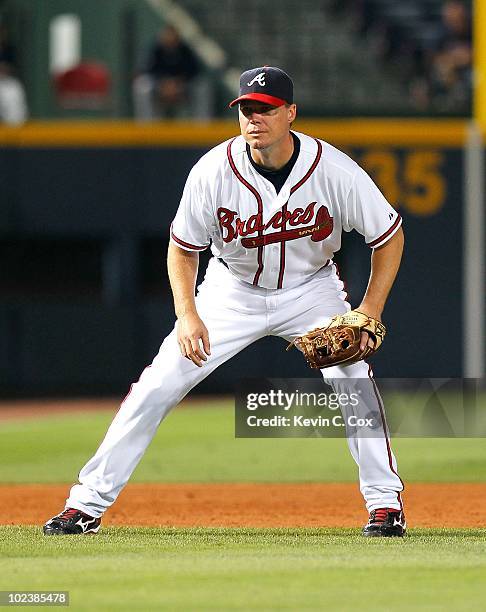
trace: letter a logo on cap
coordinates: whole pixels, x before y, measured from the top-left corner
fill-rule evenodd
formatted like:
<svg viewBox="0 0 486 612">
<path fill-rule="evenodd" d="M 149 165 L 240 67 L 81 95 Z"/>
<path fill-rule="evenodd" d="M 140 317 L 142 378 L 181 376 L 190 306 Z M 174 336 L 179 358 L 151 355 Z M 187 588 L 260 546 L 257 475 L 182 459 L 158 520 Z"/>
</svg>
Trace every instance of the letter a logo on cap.
<svg viewBox="0 0 486 612">
<path fill-rule="evenodd" d="M 265 87 L 265 73 L 263 72 L 261 73 L 260 73 L 256 76 L 249 82 L 248 81 L 247 86 L 249 86 L 249 87 L 254 84 L 252 83 L 258 82 L 259 85 L 263 87 L 264 85 Z"/>
<path fill-rule="evenodd" d="M 247 70 L 240 75 L 240 81 L 239 96 L 228 104 L 231 108 L 243 100 L 256 100 L 277 107 L 287 104 L 293 104 L 293 83 L 289 75 L 277 67 L 266 66 L 262 67 L 258 67 Z"/>
</svg>

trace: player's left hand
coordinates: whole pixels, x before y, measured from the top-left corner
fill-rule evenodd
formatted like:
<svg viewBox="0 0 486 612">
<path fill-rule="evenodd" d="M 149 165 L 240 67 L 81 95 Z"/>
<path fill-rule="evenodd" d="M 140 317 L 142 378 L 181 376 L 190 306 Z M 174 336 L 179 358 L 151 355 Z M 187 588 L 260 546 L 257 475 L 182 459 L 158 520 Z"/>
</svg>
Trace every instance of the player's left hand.
<svg viewBox="0 0 486 612">
<path fill-rule="evenodd" d="M 356 310 L 360 311 L 368 316 L 377 320 L 381 322 L 382 311 L 376 309 L 369 306 L 363 302 Z M 367 332 L 362 332 L 361 337 L 360 350 L 363 351 L 367 347 L 374 348 L 375 344 L 374 340 L 371 338 Z"/>
<path fill-rule="evenodd" d="M 373 339 L 371 338 L 367 332 L 361 332 L 361 337 L 360 350 L 363 351 L 367 346 L 371 348 L 374 348 L 375 343 Z"/>
</svg>

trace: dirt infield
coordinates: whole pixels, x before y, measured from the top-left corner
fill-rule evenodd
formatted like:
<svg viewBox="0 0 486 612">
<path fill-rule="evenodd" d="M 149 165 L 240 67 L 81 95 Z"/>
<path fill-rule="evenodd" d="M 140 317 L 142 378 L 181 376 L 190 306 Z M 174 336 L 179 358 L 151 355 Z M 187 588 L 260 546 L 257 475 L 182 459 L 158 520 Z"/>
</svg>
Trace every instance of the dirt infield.
<svg viewBox="0 0 486 612">
<path fill-rule="evenodd" d="M 367 516 L 357 486 L 353 484 L 308 483 L 304 484 L 227 483 L 223 484 L 134 484 L 128 485 L 113 508 L 108 511 L 104 520 L 105 525 L 203 527 L 356 527 L 362 525 Z M 486 483 L 409 484 L 404 497 L 408 524 L 415 527 L 486 527 Z M 66 485 L 14 485 L 0 487 L 0 524 L 29 525 L 41 524 L 48 518 L 62 510 L 67 491 Z"/>
<path fill-rule="evenodd" d="M 70 414 L 109 411 L 115 414 L 118 409 L 123 398 L 116 398 L 60 399 L 8 400 L 0 401 L 0 421 L 35 419 L 58 414 Z M 178 411 L 185 408 L 191 408 L 210 404 L 221 405 L 222 401 L 221 396 L 204 395 L 186 399 L 177 407 Z"/>
</svg>

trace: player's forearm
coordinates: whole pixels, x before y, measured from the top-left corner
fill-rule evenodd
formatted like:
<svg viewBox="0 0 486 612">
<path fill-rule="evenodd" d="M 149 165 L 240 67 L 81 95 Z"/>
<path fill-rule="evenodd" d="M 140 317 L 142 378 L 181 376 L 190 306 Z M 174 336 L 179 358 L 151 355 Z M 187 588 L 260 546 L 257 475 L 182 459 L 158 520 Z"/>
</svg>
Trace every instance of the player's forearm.
<svg viewBox="0 0 486 612">
<path fill-rule="evenodd" d="M 404 237 L 401 227 L 391 239 L 386 242 L 383 246 L 373 250 L 371 258 L 371 271 L 368 286 L 364 297 L 358 309 L 375 318 L 380 319 L 383 310 L 387 299 L 396 277 L 400 264 L 403 251 Z"/>
<path fill-rule="evenodd" d="M 198 268 L 199 256 L 197 252 L 186 251 L 171 243 L 169 245 L 167 261 L 169 278 L 173 295 L 175 312 L 178 319 L 190 313 L 196 313 L 195 296 L 195 286 Z"/>
</svg>

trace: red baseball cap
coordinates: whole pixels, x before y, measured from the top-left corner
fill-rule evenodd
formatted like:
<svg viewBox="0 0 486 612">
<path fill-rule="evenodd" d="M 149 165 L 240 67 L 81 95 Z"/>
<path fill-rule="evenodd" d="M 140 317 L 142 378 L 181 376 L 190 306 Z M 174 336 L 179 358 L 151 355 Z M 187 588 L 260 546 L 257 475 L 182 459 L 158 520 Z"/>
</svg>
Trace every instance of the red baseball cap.
<svg viewBox="0 0 486 612">
<path fill-rule="evenodd" d="M 242 73 L 240 77 L 240 88 L 239 97 L 229 103 L 229 107 L 232 107 L 243 100 L 254 100 L 266 103 L 276 107 L 293 103 L 293 82 L 289 75 L 281 69 L 274 67 L 266 66 L 262 67 L 250 69 Z"/>
</svg>

